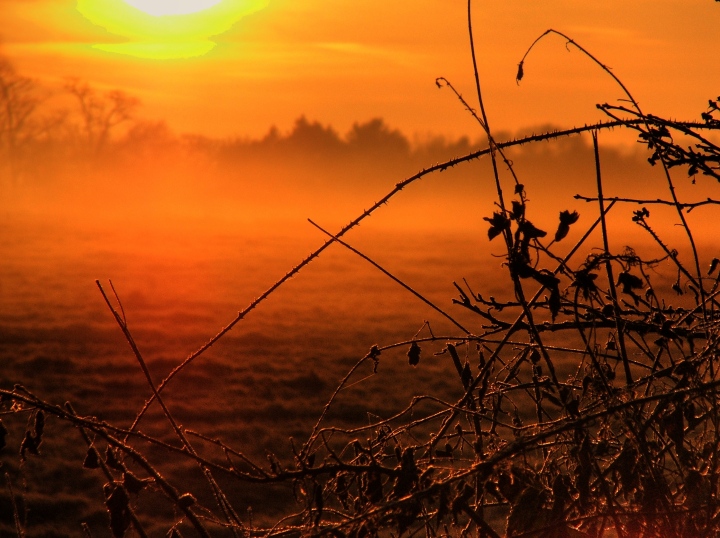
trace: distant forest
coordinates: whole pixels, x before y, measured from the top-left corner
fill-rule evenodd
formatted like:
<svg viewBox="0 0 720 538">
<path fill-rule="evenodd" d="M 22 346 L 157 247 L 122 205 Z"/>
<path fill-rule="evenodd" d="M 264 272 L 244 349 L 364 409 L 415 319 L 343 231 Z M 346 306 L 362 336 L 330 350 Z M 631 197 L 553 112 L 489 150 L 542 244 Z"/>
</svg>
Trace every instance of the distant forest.
<svg viewBox="0 0 720 538">
<path fill-rule="evenodd" d="M 422 169 L 488 147 L 483 135 L 450 140 L 441 136 L 412 137 L 388 125 L 381 117 L 357 122 L 345 133 L 301 115 L 288 132 L 272 127 L 259 139 L 241 136 L 221 138 L 175 133 L 165 122 L 144 119 L 139 98 L 119 90 L 100 90 L 81 80 L 68 78 L 61 88 L 52 89 L 19 73 L 8 59 L 0 56 L 0 196 L 5 202 L 0 208 L 5 215 L 27 212 L 51 218 L 93 215 L 96 220 L 116 214 L 118 219 L 145 221 L 153 215 L 160 219 L 249 215 L 296 217 L 321 214 L 340 223 L 401 181 Z M 593 156 L 589 138 L 573 136 L 507 150 L 517 173 L 528 179 L 528 191 L 536 202 L 552 212 L 566 209 L 572 194 L 585 191 L 582 181 L 594 178 Z M 393 212 L 405 212 L 407 222 L 429 222 L 428 216 L 437 213 L 442 202 L 449 208 L 442 225 L 478 222 L 479 201 L 486 205 L 485 212 L 492 211 L 492 181 L 486 159 L 461 165 L 432 176 L 403 194 L 403 204 L 395 204 Z M 603 163 L 609 181 L 632 174 L 633 182 L 618 179 L 617 185 L 638 192 L 648 183 L 647 157 L 641 151 L 603 146 Z M 548 125 L 518 133 L 495 132 L 498 142 L 558 128 Z M 561 187 L 560 178 L 577 177 L 565 200 L 560 200 L 549 187 Z"/>
<path fill-rule="evenodd" d="M 216 139 L 194 134 L 176 134 L 162 121 L 149 121 L 140 114 L 141 104 L 139 99 L 121 90 L 101 91 L 78 79 L 68 77 L 61 90 L 50 90 L 37 81 L 19 73 L 8 58 L 0 56 L 0 148 L 3 174 L 18 177 L 38 172 L 49 163 L 56 165 L 69 159 L 106 160 L 111 153 L 118 157 L 125 153 L 135 156 L 170 150 L 195 150 L 223 159 L 261 158 L 278 153 L 290 157 L 333 159 L 372 154 L 384 160 L 441 158 L 466 153 L 476 146 L 466 137 L 451 141 L 439 136 L 413 141 L 398 130 L 391 128 L 380 117 L 357 123 L 343 135 L 333 128 L 300 116 L 289 132 L 284 133 L 271 126 L 266 135 L 258 139 L 243 137 Z M 38 162 L 37 155 L 43 155 L 42 162 Z"/>
</svg>

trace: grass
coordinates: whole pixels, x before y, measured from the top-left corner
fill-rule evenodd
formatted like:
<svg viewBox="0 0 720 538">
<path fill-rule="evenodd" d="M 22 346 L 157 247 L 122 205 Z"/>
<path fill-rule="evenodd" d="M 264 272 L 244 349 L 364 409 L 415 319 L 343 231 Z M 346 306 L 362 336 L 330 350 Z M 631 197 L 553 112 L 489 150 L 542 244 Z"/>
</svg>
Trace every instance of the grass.
<svg viewBox="0 0 720 538">
<path fill-rule="evenodd" d="M 381 535 L 477 536 L 660 537 L 716 536 L 720 532 L 718 486 L 720 475 L 718 305 L 720 274 L 718 258 L 702 259 L 688 215 L 695 211 L 714 211 L 716 199 L 680 201 L 671 171 L 679 171 L 683 181 L 720 181 L 720 149 L 704 133 L 720 127 L 719 102 L 712 100 L 697 123 L 668 120 L 644 113 L 623 83 L 594 56 L 566 35 L 550 29 L 533 44 L 519 64 L 518 83 L 535 43 L 557 36 L 578 49 L 619 84 L 629 106 L 599 105 L 609 120 L 594 125 L 497 142 L 485 115 L 479 73 L 474 69 L 479 113 L 443 78 L 437 85 L 452 90 L 485 131 L 489 147 L 429 167 L 402 181 L 335 234 L 324 230 L 328 240 L 289 271 L 158 383 L 126 323 L 124 308 L 112 285 L 97 285 L 132 351 L 151 394 L 130 427 L 121 427 L 38 397 L 22 385 L 0 392 L 9 427 L 25 421 L 17 466 L 5 472 L 6 494 L 0 501 L 0 511 L 19 537 L 29 533 L 28 507 L 45 502 L 17 493 L 30 462 L 62 447 L 81 456 L 76 465 L 92 470 L 102 488 L 108 526 L 113 535 L 286 536 L 320 535 L 359 538 Z M 436 336 L 428 324 L 404 341 L 374 346 L 357 361 L 319 410 L 310 432 L 294 427 L 284 452 L 268 450 L 264 460 L 253 459 L 224 439 L 185 427 L 176 419 L 174 380 L 281 286 L 331 247 L 348 249 L 451 322 L 454 332 Z M 346 241 L 345 235 L 413 184 L 433 174 L 483 157 L 491 159 L 496 189 L 496 210 L 485 218 L 490 243 L 502 246 L 505 270 L 503 296 L 491 297 L 476 282 L 457 282 L 453 310 L 441 307 Z M 593 215 L 579 234 L 579 213 L 570 209 L 560 213 L 555 231 L 535 227 L 531 191 L 505 154 L 511 148 L 582 134 L 592 135 L 596 193 L 577 196 Z M 649 164 L 661 168 L 666 185 L 648 200 L 605 193 L 600 146 L 601 132 L 611 128 L 631 129 L 648 149 Z M 411 369 L 424 370 L 436 392 L 417 392 L 392 416 L 381 416 L 367 407 L 362 390 L 387 391 L 389 399 L 406 390 L 405 379 L 385 375 L 382 363 L 402 348 Z M 612 235 L 618 221 L 646 232 L 651 247 L 628 248 Z M 667 239 L 655 216 L 660 208 L 671 209 L 684 237 Z M 54 431 L 63 423 L 83 444 L 65 443 L 54 449 L 45 425 L 51 417 Z M 147 433 L 137 427 L 147 412 L 163 418 L 167 431 Z M 78 525 L 91 535 L 89 522 L 100 516 L 77 509 Z M 314 374 L 306 380 L 322 392 L 329 381 Z M 457 319 L 458 310 L 477 316 L 475 325 Z M 238 512 L 238 496 L 253 505 L 253 511 Z M 627 220 L 616 212 L 622 206 L 634 208 Z M 281 405 L 268 410 L 268 420 L 284 411 Z M 9 431 L 2 425 L 0 442 L 4 447 Z M 358 399 L 346 400 L 350 386 Z M 579 237 L 575 245 L 567 246 L 568 237 Z"/>
</svg>

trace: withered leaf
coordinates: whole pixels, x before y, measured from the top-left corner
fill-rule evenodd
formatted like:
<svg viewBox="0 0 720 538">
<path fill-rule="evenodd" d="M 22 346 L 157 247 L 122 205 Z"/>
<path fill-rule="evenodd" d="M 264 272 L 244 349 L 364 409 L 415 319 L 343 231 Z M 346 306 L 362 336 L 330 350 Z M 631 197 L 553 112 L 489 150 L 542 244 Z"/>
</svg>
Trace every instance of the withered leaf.
<svg viewBox="0 0 720 538">
<path fill-rule="evenodd" d="M 560 281 L 554 274 L 546 270 L 540 270 L 542 271 L 537 271 L 533 274 L 533 278 L 547 289 L 554 289 L 558 288 Z"/>
<path fill-rule="evenodd" d="M 517 220 L 521 218 L 524 214 L 525 210 L 525 205 L 515 200 L 512 200 L 512 208 L 511 219 Z"/>
<path fill-rule="evenodd" d="M 517 500 L 512 506 L 507 521 L 507 536 L 524 533 L 533 530 L 538 525 L 542 526 L 542 522 L 539 517 L 544 511 L 543 507 L 546 501 L 546 493 L 542 490 L 533 486 L 528 486 L 523 491 Z"/>
<path fill-rule="evenodd" d="M 98 468 L 100 464 L 98 455 L 96 450 L 94 447 L 90 447 L 87 452 L 87 453 L 83 462 L 83 467 L 89 469 L 94 469 Z"/>
<path fill-rule="evenodd" d="M 469 387 L 473 380 L 469 363 L 466 362 L 462 371 L 461 380 L 465 389 L 469 388 Z"/>
<path fill-rule="evenodd" d="M 420 346 L 416 342 L 412 342 L 409 350 L 407 353 L 409 365 L 415 366 L 419 363 L 420 359 L 421 350 Z"/>
<path fill-rule="evenodd" d="M 598 276 L 596 273 L 592 273 L 586 268 L 575 273 L 575 279 L 571 285 L 578 288 L 582 293 L 584 299 L 588 299 L 591 294 L 597 291 L 597 287 L 594 283 Z"/>
<path fill-rule="evenodd" d="M 123 471 L 124 469 L 123 465 L 119 462 L 116 456 L 114 451 L 109 444 L 106 451 L 105 460 L 106 464 L 111 468 L 119 471 Z"/>
<path fill-rule="evenodd" d="M 110 526 L 112 533 L 115 538 L 122 538 L 127 530 L 131 522 L 129 511 L 129 500 L 123 488 L 115 486 L 106 500 L 106 504 L 110 517 Z"/>
<path fill-rule="evenodd" d="M 571 214 L 568 210 L 560 211 L 559 220 L 559 225 L 554 238 L 555 241 L 560 241 L 566 237 L 569 232 L 571 225 L 577 222 L 579 218 L 579 214 L 574 210 Z"/>
<path fill-rule="evenodd" d="M 515 481 L 511 475 L 505 472 L 501 472 L 498 477 L 497 481 L 498 489 L 502 496 L 510 502 L 512 503 L 520 493 L 522 490 L 522 485 L 519 481 Z"/>
<path fill-rule="evenodd" d="M 33 455 L 39 455 L 39 445 L 36 439 L 30 431 L 26 431 L 26 434 L 20 448 L 20 456 L 22 461 L 25 461 L 26 457 L 26 453 L 30 452 L 29 453 Z"/>
<path fill-rule="evenodd" d="M 546 236 L 547 232 L 537 228 L 531 222 L 526 220 L 520 226 L 520 231 L 523 235 L 526 240 L 541 238 Z"/>
<path fill-rule="evenodd" d="M 45 415 L 42 409 L 41 409 L 36 412 L 35 417 L 35 421 L 34 426 L 36 441 L 39 446 L 42 441 L 42 436 L 44 432 L 45 420 Z"/>
<path fill-rule="evenodd" d="M 619 273 L 617 285 L 622 286 L 622 292 L 627 294 L 634 295 L 633 290 L 636 289 L 643 289 L 643 281 L 638 277 L 626 271 Z"/>
<path fill-rule="evenodd" d="M 383 489 L 382 478 L 379 472 L 368 472 L 364 492 L 370 502 L 374 504 L 380 502 L 383 497 Z"/>
<path fill-rule="evenodd" d="M 123 472 L 123 484 L 127 491 L 132 494 L 137 494 L 149 484 L 153 479 L 146 479 L 142 480 L 129 471 Z"/>
<path fill-rule="evenodd" d="M 179 507 L 187 509 L 196 504 L 197 501 L 193 495 L 189 493 L 186 493 L 181 495 L 178 499 L 177 503 Z"/>
<path fill-rule="evenodd" d="M 485 217 L 482 219 L 489 222 L 491 226 L 488 231 L 488 236 L 490 240 L 501 234 L 504 230 L 509 229 L 510 225 L 510 221 L 504 214 L 499 212 L 495 212 L 491 218 Z"/>
<path fill-rule="evenodd" d="M 675 445 L 677 449 L 682 449 L 684 438 L 684 424 L 682 408 L 676 405 L 672 412 L 666 415 L 662 421 L 662 426 L 666 434 Z"/>
<path fill-rule="evenodd" d="M 522 80 L 524 76 L 523 61 L 522 61 L 518 64 L 518 68 L 516 76 L 516 82 L 518 85 L 521 80 Z"/>
<path fill-rule="evenodd" d="M 8 433 L 8 432 L 1 419 L 0 421 L 0 450 L 2 450 L 6 445 L 6 437 Z"/>
<path fill-rule="evenodd" d="M 638 210 L 633 212 L 634 216 L 632 217 L 632 221 L 637 222 L 643 221 L 646 218 L 650 216 L 650 213 L 645 206 L 640 210 Z"/>
</svg>

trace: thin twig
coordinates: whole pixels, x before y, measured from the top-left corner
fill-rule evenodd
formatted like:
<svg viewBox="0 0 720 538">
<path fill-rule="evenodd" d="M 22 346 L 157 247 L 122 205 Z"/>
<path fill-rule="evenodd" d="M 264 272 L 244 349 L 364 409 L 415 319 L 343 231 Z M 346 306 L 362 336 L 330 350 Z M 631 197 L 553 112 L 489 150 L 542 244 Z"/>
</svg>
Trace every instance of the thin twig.
<svg viewBox="0 0 720 538">
<path fill-rule="evenodd" d="M 309 218 L 308 221 L 319 230 L 337 241 L 338 243 L 368 262 L 394 281 L 439 313 L 447 319 L 467 335 L 473 334 L 466 329 L 455 319 L 431 301 L 407 284 L 385 269 L 376 262 L 344 241 L 335 236 L 320 226 Z"/>
</svg>

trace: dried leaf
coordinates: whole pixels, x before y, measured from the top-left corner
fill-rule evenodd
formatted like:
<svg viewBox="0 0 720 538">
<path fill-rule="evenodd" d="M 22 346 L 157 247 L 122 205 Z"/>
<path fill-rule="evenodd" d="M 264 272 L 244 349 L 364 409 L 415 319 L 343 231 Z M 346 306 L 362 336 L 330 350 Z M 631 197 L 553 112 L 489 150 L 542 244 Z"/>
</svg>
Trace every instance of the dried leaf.
<svg viewBox="0 0 720 538">
<path fill-rule="evenodd" d="M 0 421 L 0 450 L 2 450 L 6 445 L 6 437 L 8 433 L 8 432 L 1 419 Z"/>
<path fill-rule="evenodd" d="M 115 538 L 122 538 L 130 525 L 131 521 L 129 510 L 129 500 L 123 488 L 115 486 L 106 500 L 106 504 L 110 517 L 110 526 L 112 533 Z"/>
<path fill-rule="evenodd" d="M 106 451 L 105 459 L 105 463 L 111 468 L 120 471 L 124 471 L 124 467 L 120 461 L 117 458 L 114 451 L 109 444 Z"/>
<path fill-rule="evenodd" d="M 638 300 L 638 296 L 634 293 L 634 289 L 643 289 L 643 281 L 638 277 L 634 275 L 627 271 L 624 271 L 619 274 L 618 279 L 617 285 L 622 286 L 622 292 L 629 295 L 633 297 L 637 305 Z"/>
<path fill-rule="evenodd" d="M 528 532 L 544 524 L 540 516 L 546 511 L 542 509 L 546 500 L 546 493 L 543 491 L 533 486 L 528 486 L 523 491 L 517 500 L 512 506 L 507 521 L 507 528 L 506 535 L 509 536 Z"/>
<path fill-rule="evenodd" d="M 510 221 L 504 214 L 499 212 L 495 212 L 491 218 L 485 217 L 482 219 L 492 224 L 488 231 L 488 236 L 490 240 L 501 234 L 504 230 L 509 229 L 510 225 Z"/>
<path fill-rule="evenodd" d="M 417 343 L 413 341 L 408 352 L 407 351 L 408 361 L 410 365 L 415 366 L 419 363 L 420 359 L 421 349 Z"/>
<path fill-rule="evenodd" d="M 668 414 L 664 417 L 661 424 L 666 434 L 675 445 L 676 449 L 680 450 L 683 448 L 684 434 L 684 424 L 682 408 L 678 405 Z"/>
<path fill-rule="evenodd" d="M 523 61 L 522 61 L 518 64 L 518 68 L 516 76 L 516 82 L 518 85 L 521 80 L 522 80 L 524 76 Z"/>
<path fill-rule="evenodd" d="M 35 436 L 38 446 L 42 443 L 42 436 L 44 432 L 45 420 L 45 414 L 41 409 L 36 412 L 35 417 L 34 428 L 35 432 Z"/>
<path fill-rule="evenodd" d="M 523 235 L 526 240 L 530 240 L 545 237 L 548 233 L 534 226 L 531 222 L 526 220 L 520 226 L 520 231 Z"/>
<path fill-rule="evenodd" d="M 569 232 L 570 228 L 572 224 L 576 223 L 579 218 L 579 214 L 575 211 L 571 213 L 567 210 L 563 210 L 565 211 L 560 212 L 559 219 L 559 225 L 554 238 L 555 241 L 558 242 L 565 238 Z"/>
<path fill-rule="evenodd" d="M 193 495 L 189 493 L 185 493 L 179 497 L 177 503 L 179 507 L 184 508 L 189 508 L 197 503 L 197 501 Z"/>
<path fill-rule="evenodd" d="M 100 465 L 98 453 L 94 447 L 90 447 L 87 452 L 87 453 L 83 462 L 83 467 L 89 469 L 97 469 Z"/>
<path fill-rule="evenodd" d="M 462 371 L 461 380 L 465 389 L 468 389 L 473 380 L 469 363 L 466 362 Z"/>
<path fill-rule="evenodd" d="M 379 472 L 368 472 L 365 481 L 365 487 L 363 492 L 371 503 L 375 504 L 381 501 L 383 497 L 383 489 L 382 478 Z"/>
<path fill-rule="evenodd" d="M 520 202 L 513 200 L 512 202 L 512 206 L 511 219 L 518 220 L 524 216 L 525 210 L 525 205 Z"/>
<path fill-rule="evenodd" d="M 33 455 L 39 455 L 39 446 L 34 436 L 30 431 L 26 431 L 26 434 L 20 448 L 20 456 L 22 461 L 26 461 L 26 453 L 30 452 L 29 453 Z"/>
<path fill-rule="evenodd" d="M 141 480 L 132 473 L 130 471 L 126 471 L 123 475 L 123 484 L 127 491 L 132 494 L 137 494 L 149 484 L 153 480 L 150 478 Z"/>
<path fill-rule="evenodd" d="M 598 289 L 595 282 L 598 276 L 596 273 L 592 273 L 586 268 L 575 273 L 575 279 L 571 285 L 578 288 L 581 292 L 584 299 L 588 299 L 591 294 L 595 293 Z"/>
</svg>

